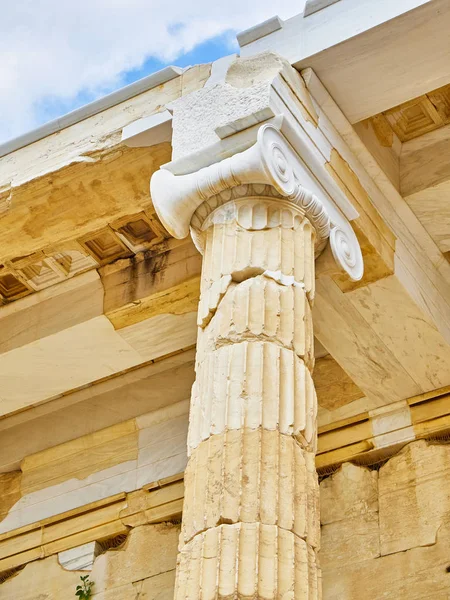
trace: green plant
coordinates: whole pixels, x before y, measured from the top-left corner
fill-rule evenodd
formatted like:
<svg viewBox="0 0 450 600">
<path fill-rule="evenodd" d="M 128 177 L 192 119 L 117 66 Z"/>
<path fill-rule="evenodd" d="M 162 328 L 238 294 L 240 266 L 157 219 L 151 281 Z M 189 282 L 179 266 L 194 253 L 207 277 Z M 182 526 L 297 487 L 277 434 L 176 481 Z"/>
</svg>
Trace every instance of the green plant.
<svg viewBox="0 0 450 600">
<path fill-rule="evenodd" d="M 76 587 L 76 596 L 78 596 L 79 600 L 90 600 L 92 593 L 92 588 L 95 582 L 89 581 L 89 574 L 80 577 L 82 583 Z"/>
</svg>

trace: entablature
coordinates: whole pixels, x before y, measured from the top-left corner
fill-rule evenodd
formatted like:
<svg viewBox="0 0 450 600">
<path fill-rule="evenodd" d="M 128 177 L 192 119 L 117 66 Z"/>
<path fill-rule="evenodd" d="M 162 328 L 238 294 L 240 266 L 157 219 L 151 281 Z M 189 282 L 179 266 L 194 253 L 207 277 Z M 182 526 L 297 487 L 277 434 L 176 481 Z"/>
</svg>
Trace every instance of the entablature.
<svg viewBox="0 0 450 600">
<path fill-rule="evenodd" d="M 357 134 L 311 70 L 300 75 L 281 58 L 268 54 L 256 58 L 228 60 L 210 84 L 192 83 L 193 95 L 177 100 L 179 92 L 174 90 L 160 109 L 173 111 L 172 119 L 163 120 L 173 128 L 173 155 L 168 141 L 154 147 L 126 148 L 115 131 L 111 155 L 109 151 L 96 162 L 82 161 L 13 188 L 13 203 L 0 219 L 13 225 L 0 233 L 0 246 L 9 249 L 2 276 L 13 291 L 6 302 L 36 290 L 47 293 L 54 283 L 66 286 L 64 296 L 70 295 L 70 285 L 63 280 L 85 270 L 100 271 L 101 281 L 89 279 L 88 289 L 95 289 L 96 307 L 83 322 L 74 323 L 83 339 L 98 327 L 107 330 L 104 340 L 113 340 L 123 359 L 125 346 L 130 360 L 111 362 L 109 366 L 74 384 L 69 368 L 59 387 L 36 397 L 34 385 L 32 402 L 40 403 L 138 366 L 149 360 L 192 347 L 195 341 L 195 316 L 200 274 L 200 258 L 191 242 L 177 243 L 160 223 L 148 193 L 148 180 L 159 167 L 166 191 L 173 195 L 178 181 L 184 195 L 189 184 L 196 202 L 219 197 L 218 184 L 238 202 L 242 186 L 254 186 L 252 195 L 290 202 L 301 188 L 307 191 L 303 198 L 316 199 L 327 215 L 329 224 L 350 227 L 362 250 L 365 272 L 361 280 L 352 281 L 338 269 L 329 248 L 318 247 L 317 272 L 319 279 L 314 317 L 317 337 L 353 387 L 340 406 L 356 402 L 350 413 L 375 409 L 449 384 L 450 351 L 448 345 L 450 326 L 445 265 L 439 264 L 439 252 L 365 148 Z M 220 101 L 227 104 L 204 121 L 209 133 L 195 137 L 195 121 L 188 118 L 194 108 L 201 116 L 208 115 L 208 103 L 217 108 Z M 53 222 L 45 219 L 57 199 L 63 215 L 69 210 L 81 211 L 74 221 L 55 214 Z M 280 147 L 284 158 L 277 162 L 267 152 L 265 136 Z M 285 164 L 292 168 L 294 188 L 279 179 Z M 48 198 L 48 190 L 67 179 L 66 193 Z M 11 351 L 21 350 L 15 356 L 29 357 L 23 337 Z M 181 234 L 185 233 L 198 204 L 188 209 Z M 90 367 L 97 365 L 80 345 L 79 354 Z M 226 183 L 219 169 L 236 164 Z M 49 349 L 49 365 L 56 352 L 47 338 L 41 346 Z M 206 174 L 213 179 L 211 194 L 205 189 Z M 39 235 L 33 238 L 31 227 L 43 227 Z M 20 410 L 28 410 L 27 401 L 20 397 Z M 246 106 L 245 97 L 249 92 L 254 103 Z M 188 124 L 188 139 L 179 132 Z M 101 350 L 95 350 L 96 360 L 102 361 Z M 1 308 L 12 315 L 14 305 Z M 87 260 L 82 269 L 76 257 Z M 62 271 L 80 266 L 63 277 Z M 102 287 L 106 294 L 102 309 L 101 302 Z M 331 420 L 343 413 L 331 411 Z M 203 217 L 197 213 L 199 231 Z M 163 340 L 168 346 L 159 350 Z"/>
</svg>

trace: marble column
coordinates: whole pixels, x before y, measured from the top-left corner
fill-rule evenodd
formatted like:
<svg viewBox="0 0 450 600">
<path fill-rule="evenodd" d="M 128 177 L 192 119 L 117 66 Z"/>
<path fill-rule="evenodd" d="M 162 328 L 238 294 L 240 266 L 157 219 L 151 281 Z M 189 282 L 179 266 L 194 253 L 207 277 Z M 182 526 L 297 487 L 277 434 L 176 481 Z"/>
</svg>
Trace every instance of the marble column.
<svg viewBox="0 0 450 600">
<path fill-rule="evenodd" d="M 321 597 L 320 572 L 318 561 L 320 523 L 317 474 L 315 467 L 317 402 L 312 376 L 314 357 L 311 307 L 314 299 L 315 254 L 321 251 L 330 234 L 330 219 L 319 199 L 302 187 L 295 169 L 295 155 L 275 127 L 262 126 L 256 144 L 249 150 L 192 174 L 178 177 L 160 171 L 152 183 L 152 196 L 157 211 L 168 230 L 181 238 L 189 229 L 203 257 L 195 381 L 192 392 L 188 446 L 189 460 L 185 475 L 185 496 L 175 592 L 175 600 L 255 599 L 314 600 Z M 344 266 L 355 263 L 346 229 L 334 228 L 332 235 L 332 252 Z"/>
</svg>

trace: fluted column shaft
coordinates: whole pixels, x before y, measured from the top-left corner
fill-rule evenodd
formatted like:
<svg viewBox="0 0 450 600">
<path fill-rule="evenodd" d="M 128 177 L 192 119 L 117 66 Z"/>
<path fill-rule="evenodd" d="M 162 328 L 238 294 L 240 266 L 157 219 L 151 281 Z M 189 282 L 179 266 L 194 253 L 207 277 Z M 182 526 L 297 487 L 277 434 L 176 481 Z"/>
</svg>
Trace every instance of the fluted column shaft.
<svg viewBox="0 0 450 600">
<path fill-rule="evenodd" d="M 320 580 L 317 556 L 319 541 L 318 488 L 315 464 L 317 402 L 311 375 L 314 362 L 311 306 L 314 296 L 314 229 L 300 208 L 278 199 L 253 195 L 235 201 L 225 202 L 211 210 L 211 206 L 198 208 L 194 221 L 202 224 L 198 232 L 204 255 L 198 322 L 199 326 L 195 382 L 192 393 L 189 433 L 189 460 L 185 475 L 185 498 L 175 594 L 175 600 L 255 599 L 314 600 L 320 597 Z"/>
</svg>

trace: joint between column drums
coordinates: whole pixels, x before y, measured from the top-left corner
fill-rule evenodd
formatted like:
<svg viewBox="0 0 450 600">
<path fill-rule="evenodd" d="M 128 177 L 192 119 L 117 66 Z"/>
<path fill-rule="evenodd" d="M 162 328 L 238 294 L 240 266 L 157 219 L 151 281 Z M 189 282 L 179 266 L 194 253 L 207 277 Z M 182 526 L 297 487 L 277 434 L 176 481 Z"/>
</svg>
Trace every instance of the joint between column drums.
<svg viewBox="0 0 450 600">
<path fill-rule="evenodd" d="M 220 525 L 196 537 L 179 551 L 175 600 L 197 600 L 204 597 L 213 600 L 276 600 L 280 598 L 318 600 L 320 596 L 320 571 L 317 551 L 300 538 L 292 533 L 276 526 L 257 523 L 241 523 L 232 525 Z"/>
<path fill-rule="evenodd" d="M 215 282 L 206 290 L 202 292 L 202 297 L 200 301 L 199 311 L 197 323 L 199 327 L 204 329 L 210 322 L 217 310 L 223 298 L 233 283 L 238 285 L 254 278 L 263 277 L 270 279 L 280 285 L 287 287 L 291 286 L 305 290 L 307 294 L 305 283 L 296 281 L 295 277 L 284 273 L 280 270 L 276 271 L 267 270 L 260 267 L 248 267 L 240 271 L 235 271 L 228 275 L 223 275 L 220 280 Z M 207 299 L 204 298 L 207 294 Z"/>
</svg>

